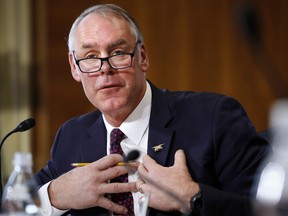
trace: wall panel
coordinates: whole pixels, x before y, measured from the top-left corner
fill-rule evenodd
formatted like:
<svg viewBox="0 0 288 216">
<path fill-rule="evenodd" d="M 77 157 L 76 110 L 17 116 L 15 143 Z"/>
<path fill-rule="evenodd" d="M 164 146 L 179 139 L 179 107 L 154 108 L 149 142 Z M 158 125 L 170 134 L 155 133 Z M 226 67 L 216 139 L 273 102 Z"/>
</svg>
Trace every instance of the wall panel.
<svg viewBox="0 0 288 216">
<path fill-rule="evenodd" d="M 94 1 L 64 0 L 58 1 L 34 0 L 35 53 L 35 89 L 38 93 L 35 97 L 35 112 L 38 119 L 46 118 L 46 121 L 39 122 L 36 137 L 36 146 L 37 166 L 41 168 L 49 156 L 48 150 L 52 144 L 57 129 L 65 120 L 93 109 L 85 97 L 80 84 L 76 83 L 71 77 L 67 57 L 66 37 L 73 21 L 86 7 L 98 2 L 116 3 L 125 8 L 137 19 L 143 32 L 151 63 L 151 67 L 148 73 L 148 78 L 160 87 L 175 90 L 210 91 L 222 93 L 236 98 L 242 103 L 258 130 L 262 130 L 268 127 L 268 115 L 271 104 L 278 96 L 274 94 L 273 89 L 268 80 L 263 75 L 263 70 L 257 62 L 247 44 L 239 34 L 235 21 L 235 8 L 243 1 L 221 0 L 183 0 L 179 1 L 171 0 L 128 0 Z M 263 48 L 277 69 L 273 73 L 280 73 L 285 79 L 287 84 L 288 77 L 286 70 L 288 66 L 286 62 L 288 33 L 287 24 L 288 1 L 282 0 L 251 0 L 258 10 L 262 20 L 264 44 Z M 40 102 L 43 97 L 45 98 L 45 107 Z M 46 52 L 40 50 L 44 46 Z"/>
</svg>

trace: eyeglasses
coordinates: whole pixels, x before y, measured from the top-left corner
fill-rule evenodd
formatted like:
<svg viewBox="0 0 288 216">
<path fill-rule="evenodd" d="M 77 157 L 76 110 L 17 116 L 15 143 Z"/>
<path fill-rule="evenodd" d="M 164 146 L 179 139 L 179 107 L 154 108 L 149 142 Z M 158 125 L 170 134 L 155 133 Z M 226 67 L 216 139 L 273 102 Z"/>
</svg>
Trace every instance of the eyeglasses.
<svg viewBox="0 0 288 216">
<path fill-rule="evenodd" d="M 77 60 L 75 56 L 75 51 L 73 51 L 73 56 L 75 60 L 75 61 L 79 68 L 81 72 L 86 73 L 92 73 L 100 71 L 102 67 L 104 61 L 107 61 L 111 68 L 116 69 L 122 69 L 130 67 L 132 63 L 132 60 L 136 52 L 137 48 L 137 46 L 140 42 L 141 41 L 137 41 L 133 51 L 132 53 L 124 53 L 118 54 L 103 58 L 85 58 L 79 59 Z"/>
</svg>

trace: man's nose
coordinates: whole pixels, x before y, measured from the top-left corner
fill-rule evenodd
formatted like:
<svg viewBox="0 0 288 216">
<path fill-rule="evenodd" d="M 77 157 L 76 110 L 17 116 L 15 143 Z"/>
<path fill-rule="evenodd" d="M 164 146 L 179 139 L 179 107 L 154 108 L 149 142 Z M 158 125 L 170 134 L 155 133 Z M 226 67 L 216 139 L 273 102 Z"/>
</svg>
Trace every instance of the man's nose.
<svg viewBox="0 0 288 216">
<path fill-rule="evenodd" d="M 109 60 L 103 60 L 102 62 L 102 66 L 100 70 L 101 72 L 101 73 L 105 74 L 110 73 L 113 69 L 110 65 L 108 61 Z"/>
</svg>

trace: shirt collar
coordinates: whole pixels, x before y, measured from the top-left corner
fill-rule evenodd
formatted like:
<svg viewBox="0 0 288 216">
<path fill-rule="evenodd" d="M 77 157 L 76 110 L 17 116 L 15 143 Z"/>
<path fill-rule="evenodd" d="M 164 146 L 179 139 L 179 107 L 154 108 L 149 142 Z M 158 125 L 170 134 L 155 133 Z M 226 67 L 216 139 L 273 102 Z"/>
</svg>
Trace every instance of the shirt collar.
<svg viewBox="0 0 288 216">
<path fill-rule="evenodd" d="M 133 111 L 120 126 L 119 128 L 131 141 L 137 145 L 139 145 L 141 139 L 144 134 L 145 131 L 148 127 L 151 110 L 151 104 L 152 96 L 150 84 L 146 81 L 146 91 L 143 98 L 142 99 L 138 105 Z M 107 135 L 110 134 L 114 127 L 108 123 L 103 115 L 104 124 L 105 124 L 107 131 Z"/>
</svg>

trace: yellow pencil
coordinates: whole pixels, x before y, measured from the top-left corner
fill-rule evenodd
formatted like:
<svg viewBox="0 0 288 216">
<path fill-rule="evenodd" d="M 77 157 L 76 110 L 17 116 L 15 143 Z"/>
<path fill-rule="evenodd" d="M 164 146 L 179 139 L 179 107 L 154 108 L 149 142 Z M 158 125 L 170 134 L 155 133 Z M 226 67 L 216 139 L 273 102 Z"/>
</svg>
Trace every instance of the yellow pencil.
<svg viewBox="0 0 288 216">
<path fill-rule="evenodd" d="M 139 162 L 119 162 L 115 165 L 118 166 L 138 166 Z M 72 163 L 71 165 L 74 167 L 80 167 L 85 166 L 91 163 Z"/>
<path fill-rule="evenodd" d="M 80 167 L 85 166 L 91 163 L 72 163 L 71 165 L 74 167 Z"/>
<path fill-rule="evenodd" d="M 133 164 L 134 166 L 135 162 L 128 162 L 130 163 L 126 162 L 119 162 L 115 165 L 118 166 L 129 166 Z M 91 163 L 72 163 L 71 165 L 74 167 L 80 167 L 85 166 Z"/>
</svg>

